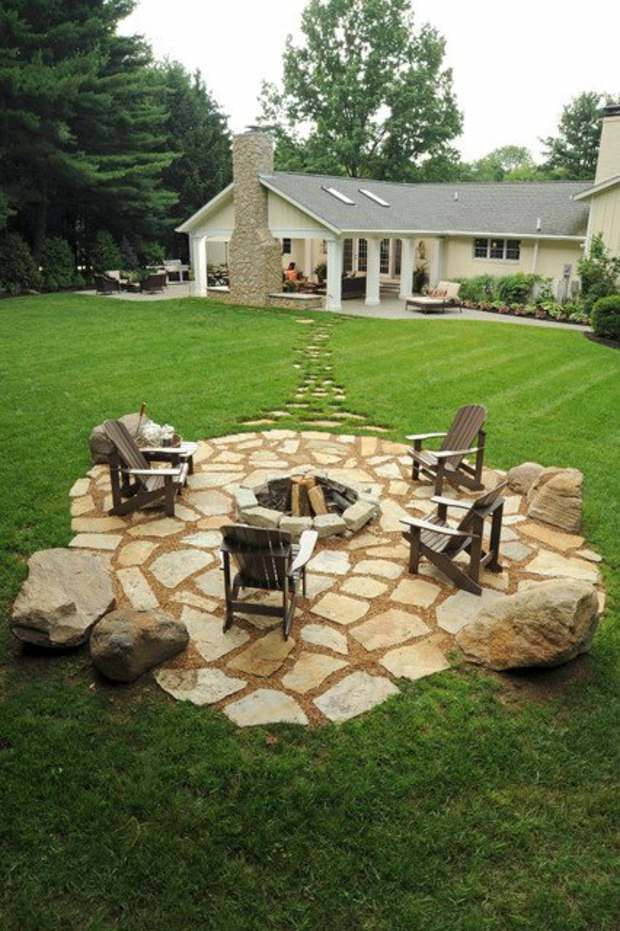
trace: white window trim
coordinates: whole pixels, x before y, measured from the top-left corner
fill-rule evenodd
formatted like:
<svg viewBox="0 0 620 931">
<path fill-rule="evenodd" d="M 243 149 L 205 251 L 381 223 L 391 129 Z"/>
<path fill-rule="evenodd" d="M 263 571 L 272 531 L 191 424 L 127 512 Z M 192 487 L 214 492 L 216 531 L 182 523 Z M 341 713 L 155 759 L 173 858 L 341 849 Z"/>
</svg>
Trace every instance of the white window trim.
<svg viewBox="0 0 620 931">
<path fill-rule="evenodd" d="M 484 237 L 474 237 L 472 241 L 472 255 L 473 261 L 480 262 L 506 263 L 513 264 L 520 264 L 522 257 L 522 240 L 514 238 L 500 237 Z M 502 257 L 491 256 L 490 253 L 491 246 L 490 245 L 492 238 L 503 242 L 503 252 Z M 508 241 L 514 241 L 519 243 L 519 258 L 509 258 L 506 254 Z M 487 252 L 486 256 L 476 256 L 476 240 L 486 240 L 487 244 Z"/>
</svg>

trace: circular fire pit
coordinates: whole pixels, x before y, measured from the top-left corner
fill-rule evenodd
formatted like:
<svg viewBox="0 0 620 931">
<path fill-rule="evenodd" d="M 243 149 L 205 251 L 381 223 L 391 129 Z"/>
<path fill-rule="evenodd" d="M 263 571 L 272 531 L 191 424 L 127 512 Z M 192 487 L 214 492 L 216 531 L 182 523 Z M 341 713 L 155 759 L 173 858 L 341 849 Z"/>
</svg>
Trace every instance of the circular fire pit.
<svg viewBox="0 0 620 931">
<path fill-rule="evenodd" d="M 273 478 L 255 489 L 239 488 L 235 494 L 238 519 L 253 526 L 282 529 L 297 537 L 306 529 L 315 529 L 321 537 L 356 532 L 380 513 L 379 503 L 368 488 L 346 485 L 330 477 L 327 473 L 310 468 L 297 471 L 288 476 Z"/>
</svg>

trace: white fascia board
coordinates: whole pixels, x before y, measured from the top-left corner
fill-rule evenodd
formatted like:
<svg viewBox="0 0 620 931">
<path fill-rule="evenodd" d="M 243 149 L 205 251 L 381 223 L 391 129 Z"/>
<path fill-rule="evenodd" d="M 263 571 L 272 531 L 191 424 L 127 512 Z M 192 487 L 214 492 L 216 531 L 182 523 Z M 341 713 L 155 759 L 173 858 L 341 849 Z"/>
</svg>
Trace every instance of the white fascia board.
<svg viewBox="0 0 620 931">
<path fill-rule="evenodd" d="M 263 175 L 259 175 L 259 180 L 263 186 L 307 215 L 320 224 L 320 226 L 325 227 L 338 236 L 342 231 L 322 217 L 310 210 L 305 205 L 285 194 L 275 186 L 269 183 Z"/>
<path fill-rule="evenodd" d="M 573 196 L 573 200 L 577 201 L 586 200 L 593 196 L 619 184 L 620 184 L 620 175 L 615 176 L 605 180 L 578 194 Z"/>
<path fill-rule="evenodd" d="M 495 238 L 526 239 L 543 239 L 555 241 L 567 241 L 584 242 L 586 235 L 552 235 L 540 233 L 525 233 L 503 232 L 435 230 L 369 230 L 347 229 L 342 231 L 342 235 L 346 237 L 354 236 L 359 238 L 372 237 L 392 237 L 396 238 L 407 237 L 466 237 Z"/>
<path fill-rule="evenodd" d="M 274 227 L 269 230 L 275 238 L 307 239 L 309 240 L 324 239 L 330 242 L 336 238 L 333 234 L 327 232 L 325 228 L 307 229 L 279 228 Z"/>
<path fill-rule="evenodd" d="M 191 233 L 195 227 L 199 226 L 200 222 L 204 220 L 213 209 L 220 204 L 223 199 L 233 190 L 234 184 L 232 181 L 230 184 L 204 205 L 189 218 L 174 230 L 177 232 L 184 233 Z"/>
</svg>

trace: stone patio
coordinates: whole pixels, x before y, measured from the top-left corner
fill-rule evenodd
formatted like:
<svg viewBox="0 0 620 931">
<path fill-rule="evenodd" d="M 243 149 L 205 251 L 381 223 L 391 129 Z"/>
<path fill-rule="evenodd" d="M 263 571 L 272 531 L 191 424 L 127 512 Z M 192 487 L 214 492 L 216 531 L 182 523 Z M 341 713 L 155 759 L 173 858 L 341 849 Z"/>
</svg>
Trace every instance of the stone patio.
<svg viewBox="0 0 620 931">
<path fill-rule="evenodd" d="M 403 679 L 416 680 L 448 670 L 455 635 L 485 605 L 552 577 L 583 579 L 597 584 L 603 598 L 595 554 L 584 548 L 584 538 L 525 518 L 525 502 L 519 495 L 510 495 L 510 524 L 504 528 L 503 574 L 482 573 L 482 599 L 456 589 L 436 570 L 423 560 L 419 576 L 409 576 L 399 521 L 400 515 L 424 516 L 432 509 L 430 484 L 411 482 L 407 447 L 378 437 L 340 435 L 311 430 L 298 433 L 285 429 L 270 429 L 214 438 L 200 443 L 195 460 L 195 475 L 179 500 L 174 520 L 153 509 L 124 518 L 107 518 L 110 491 L 107 466 L 95 466 L 69 491 L 74 537 L 70 546 L 102 553 L 112 566 L 118 605 L 141 609 L 158 607 L 185 622 L 191 639 L 188 649 L 155 670 L 155 680 L 171 697 L 218 709 L 239 726 L 285 722 L 308 725 L 349 720 L 397 694 Z M 308 571 L 308 598 L 299 600 L 291 637 L 285 642 L 276 618 L 245 615 L 223 634 L 224 601 L 223 580 L 219 565 L 220 526 L 235 520 L 234 493 L 302 467 L 320 468 L 340 482 L 371 489 L 380 499 L 382 514 L 358 532 L 321 539 Z M 495 485 L 501 472 L 485 471 L 487 487 Z M 445 493 L 459 497 L 450 487 Z"/>
</svg>

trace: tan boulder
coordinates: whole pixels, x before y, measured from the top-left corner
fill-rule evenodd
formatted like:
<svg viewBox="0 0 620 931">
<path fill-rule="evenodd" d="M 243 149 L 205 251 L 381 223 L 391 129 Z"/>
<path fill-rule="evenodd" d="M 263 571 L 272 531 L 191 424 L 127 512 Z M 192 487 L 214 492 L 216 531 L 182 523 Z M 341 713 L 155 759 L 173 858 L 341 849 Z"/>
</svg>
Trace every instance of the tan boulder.
<svg viewBox="0 0 620 931">
<path fill-rule="evenodd" d="M 458 633 L 456 640 L 459 647 L 470 661 L 498 670 L 526 667 L 553 667 L 564 663 L 589 649 L 597 623 L 599 610 L 596 590 L 588 583 L 571 580 L 551 580 L 504 598 L 488 606 Z"/>
<path fill-rule="evenodd" d="M 510 469 L 507 475 L 507 481 L 510 489 L 520 494 L 526 494 L 544 470 L 544 466 L 535 462 L 525 462 Z"/>
<path fill-rule="evenodd" d="M 108 614 L 93 627 L 90 639 L 90 652 L 94 665 L 105 676 L 113 681 L 132 682 L 149 669 L 185 649 L 189 641 L 189 634 L 184 623 L 160 611 L 139 611 L 120 609 Z"/>
<path fill-rule="evenodd" d="M 569 532 L 574 533 L 580 530 L 582 513 L 582 496 L 583 474 L 579 469 L 569 469 L 549 468 L 543 470 L 527 494 L 528 516 L 560 528 Z"/>
</svg>

